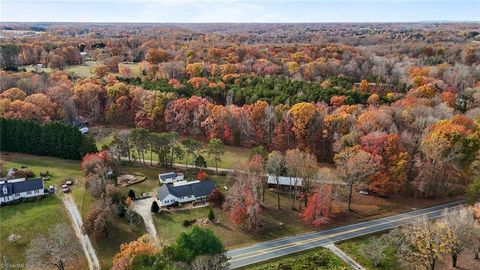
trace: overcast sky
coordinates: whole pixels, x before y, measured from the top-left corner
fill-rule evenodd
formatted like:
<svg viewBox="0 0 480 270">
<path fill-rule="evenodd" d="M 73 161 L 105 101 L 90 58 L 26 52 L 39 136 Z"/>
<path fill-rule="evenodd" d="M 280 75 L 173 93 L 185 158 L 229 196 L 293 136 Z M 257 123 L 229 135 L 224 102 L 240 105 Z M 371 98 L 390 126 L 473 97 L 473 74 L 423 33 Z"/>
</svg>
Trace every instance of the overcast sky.
<svg viewBox="0 0 480 270">
<path fill-rule="evenodd" d="M 480 0 L 421 0 L 417 1 L 405 0 L 342 0 L 338 1 L 328 0 L 204 0 L 0 0 L 0 21 L 55 22 L 402 22 L 425 21 L 480 21 Z"/>
</svg>

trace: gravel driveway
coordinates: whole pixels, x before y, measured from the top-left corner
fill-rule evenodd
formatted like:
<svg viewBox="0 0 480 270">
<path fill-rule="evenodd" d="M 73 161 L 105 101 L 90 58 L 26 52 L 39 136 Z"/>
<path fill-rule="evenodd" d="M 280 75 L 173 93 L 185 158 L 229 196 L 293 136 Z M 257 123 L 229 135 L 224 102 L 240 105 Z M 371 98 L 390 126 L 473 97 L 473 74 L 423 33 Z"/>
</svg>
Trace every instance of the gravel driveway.
<svg viewBox="0 0 480 270">
<path fill-rule="evenodd" d="M 157 199 L 153 197 L 145 199 L 137 200 L 132 201 L 132 209 L 139 214 L 143 218 L 146 230 L 149 235 L 153 238 L 157 244 L 158 242 L 157 232 L 153 221 L 151 210 L 151 203 Z"/>
<path fill-rule="evenodd" d="M 72 220 L 72 222 L 75 233 L 79 239 L 82 247 L 86 256 L 90 270 L 96 270 L 100 269 L 100 266 L 98 258 L 89 238 L 86 234 L 83 233 L 82 228 L 83 222 L 79 211 L 75 203 L 69 194 L 64 194 L 63 202 Z"/>
</svg>

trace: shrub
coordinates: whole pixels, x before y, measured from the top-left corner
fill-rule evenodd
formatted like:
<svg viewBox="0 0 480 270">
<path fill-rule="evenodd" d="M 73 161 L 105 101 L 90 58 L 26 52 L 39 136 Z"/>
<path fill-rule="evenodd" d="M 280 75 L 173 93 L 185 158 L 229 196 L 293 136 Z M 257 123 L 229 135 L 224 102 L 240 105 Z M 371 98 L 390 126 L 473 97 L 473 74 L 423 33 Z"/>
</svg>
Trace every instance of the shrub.
<svg viewBox="0 0 480 270">
<path fill-rule="evenodd" d="M 224 196 L 216 187 L 211 193 L 209 196 L 209 202 L 218 207 L 221 207 L 224 201 Z"/>
<path fill-rule="evenodd" d="M 131 189 L 128 191 L 128 197 L 130 197 L 133 201 L 136 197 L 135 192 Z"/>
<path fill-rule="evenodd" d="M 184 227 L 187 227 L 195 223 L 196 221 L 196 219 L 191 219 L 193 220 L 184 220 L 182 224 Z"/>
<path fill-rule="evenodd" d="M 209 209 L 208 218 L 210 222 L 213 222 L 215 220 L 215 216 L 212 208 Z"/>
<path fill-rule="evenodd" d="M 151 207 L 151 212 L 154 213 L 158 213 L 160 209 L 159 205 L 158 205 L 157 201 L 153 201 Z"/>
<path fill-rule="evenodd" d="M 119 204 L 118 203 L 117 212 L 118 216 L 120 217 L 124 217 L 126 212 L 126 206 L 123 202 Z"/>
</svg>

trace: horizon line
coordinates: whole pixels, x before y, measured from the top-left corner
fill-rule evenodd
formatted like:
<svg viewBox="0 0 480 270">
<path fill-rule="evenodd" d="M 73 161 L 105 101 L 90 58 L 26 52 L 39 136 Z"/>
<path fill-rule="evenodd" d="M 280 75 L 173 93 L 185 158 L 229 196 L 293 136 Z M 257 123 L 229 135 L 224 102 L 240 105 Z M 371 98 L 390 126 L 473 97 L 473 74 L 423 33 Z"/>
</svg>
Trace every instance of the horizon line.
<svg viewBox="0 0 480 270">
<path fill-rule="evenodd" d="M 140 21 L 136 22 L 108 21 L 0 21 L 0 25 L 2 23 L 111 23 L 134 24 L 306 24 L 311 23 L 315 24 L 330 23 L 387 23 L 479 23 L 480 25 L 480 20 L 476 21 L 477 20 L 426 20 L 422 21 L 336 21 L 338 22 L 333 21 L 303 22 L 300 21 L 296 22 L 254 22 L 256 21 L 248 22 L 220 22 L 222 21 L 214 22 L 144 22 Z"/>
</svg>

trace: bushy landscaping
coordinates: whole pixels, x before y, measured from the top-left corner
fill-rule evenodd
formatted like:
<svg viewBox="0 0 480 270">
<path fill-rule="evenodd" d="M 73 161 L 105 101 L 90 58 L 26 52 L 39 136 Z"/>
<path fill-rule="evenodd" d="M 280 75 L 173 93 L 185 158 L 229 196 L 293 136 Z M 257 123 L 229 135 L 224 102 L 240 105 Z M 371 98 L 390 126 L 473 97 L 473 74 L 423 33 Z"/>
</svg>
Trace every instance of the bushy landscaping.
<svg viewBox="0 0 480 270">
<path fill-rule="evenodd" d="M 256 265 L 257 266 L 243 268 L 243 269 L 260 270 L 304 270 L 308 269 L 325 270 L 341 270 L 352 269 L 347 265 L 339 258 L 327 249 L 323 248 L 319 248 L 298 254 L 294 254 L 290 256 L 280 258 L 280 259 Z"/>
</svg>

